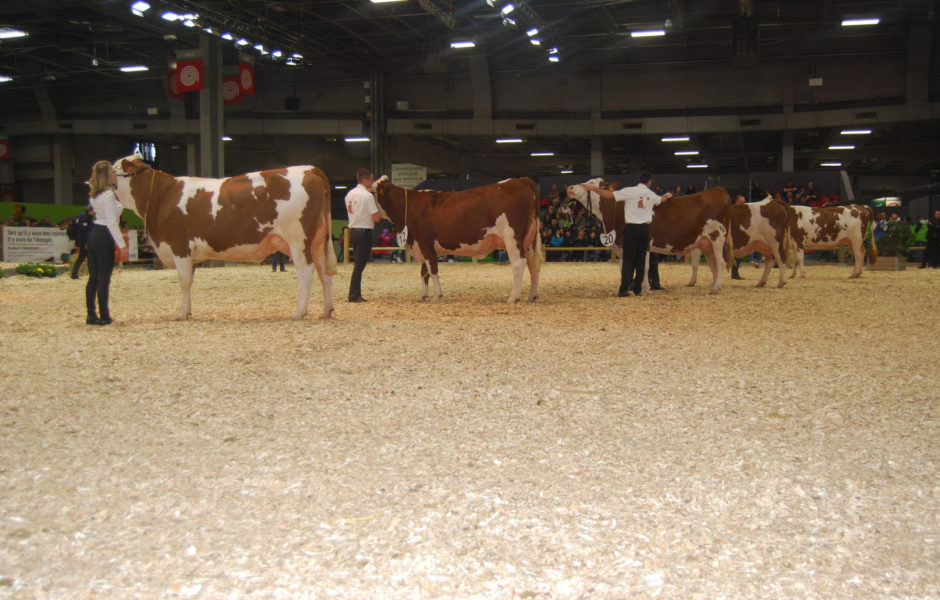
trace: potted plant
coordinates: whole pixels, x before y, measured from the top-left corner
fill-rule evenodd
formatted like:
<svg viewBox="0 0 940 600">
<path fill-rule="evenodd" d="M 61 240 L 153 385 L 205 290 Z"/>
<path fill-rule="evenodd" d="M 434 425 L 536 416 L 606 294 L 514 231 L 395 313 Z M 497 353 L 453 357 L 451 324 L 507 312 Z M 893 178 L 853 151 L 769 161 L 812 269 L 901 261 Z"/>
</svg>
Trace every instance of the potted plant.
<svg viewBox="0 0 940 600">
<path fill-rule="evenodd" d="M 902 221 L 888 221 L 885 232 L 876 242 L 879 255 L 879 262 L 884 259 L 882 268 L 893 270 L 904 270 L 906 266 L 906 255 L 912 242 L 913 236 L 912 228 Z M 873 266 L 878 269 L 878 262 Z"/>
</svg>

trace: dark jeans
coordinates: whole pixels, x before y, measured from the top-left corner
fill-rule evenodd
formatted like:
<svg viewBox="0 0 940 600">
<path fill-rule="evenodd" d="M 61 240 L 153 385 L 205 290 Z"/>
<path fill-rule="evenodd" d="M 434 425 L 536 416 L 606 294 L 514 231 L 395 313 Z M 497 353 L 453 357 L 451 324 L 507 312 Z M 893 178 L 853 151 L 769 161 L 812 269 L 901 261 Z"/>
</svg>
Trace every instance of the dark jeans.
<svg viewBox="0 0 940 600">
<path fill-rule="evenodd" d="M 631 291 L 638 295 L 640 294 L 645 273 L 645 263 L 650 237 L 649 224 L 627 224 L 624 229 L 623 242 L 623 257 L 621 267 L 621 282 L 618 295 L 625 296 Z"/>
<path fill-rule="evenodd" d="M 71 274 L 72 279 L 78 278 L 78 273 L 81 265 L 86 258 L 88 253 L 87 242 L 78 246 L 78 256 L 74 264 Z"/>
<path fill-rule="evenodd" d="M 280 264 L 280 271 L 285 271 L 285 264 L 287 255 L 276 250 L 272 257 L 272 271 L 276 271 Z"/>
<path fill-rule="evenodd" d="M 354 253 L 354 267 L 350 281 L 349 294 L 347 298 L 351 300 L 361 298 L 361 277 L 367 263 L 370 260 L 372 251 L 372 229 L 350 228 L 350 237 Z"/>
<path fill-rule="evenodd" d="M 88 317 L 93 318 L 99 316 L 103 319 L 110 319 L 109 304 L 109 288 L 115 260 L 115 243 L 109 230 L 104 225 L 97 225 L 92 228 L 87 242 L 89 277 L 86 287 L 86 304 Z M 96 314 L 95 303 L 97 296 L 98 312 Z"/>
</svg>

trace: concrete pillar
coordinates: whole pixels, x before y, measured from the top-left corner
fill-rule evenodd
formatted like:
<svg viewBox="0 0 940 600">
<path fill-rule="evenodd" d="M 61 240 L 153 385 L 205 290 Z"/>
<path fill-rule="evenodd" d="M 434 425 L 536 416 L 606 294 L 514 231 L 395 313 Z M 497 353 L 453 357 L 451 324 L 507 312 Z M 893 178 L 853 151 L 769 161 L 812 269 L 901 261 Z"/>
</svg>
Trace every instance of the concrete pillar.
<svg viewBox="0 0 940 600">
<path fill-rule="evenodd" d="M 782 140 L 780 170 L 782 172 L 790 172 L 794 171 L 794 134 L 791 132 L 784 132 L 782 135 Z"/>
<path fill-rule="evenodd" d="M 198 172 L 198 145 L 196 140 L 190 136 L 186 136 L 189 138 L 186 144 L 186 174 L 193 174 Z"/>
<path fill-rule="evenodd" d="M 602 139 L 596 136 L 591 138 L 590 174 L 591 176 L 600 175 L 604 175 L 604 163 Z"/>
<path fill-rule="evenodd" d="M 73 152 L 71 139 L 57 134 L 53 141 L 53 172 L 54 194 L 53 200 L 55 205 L 71 205 L 73 201 L 72 176 L 73 166 Z"/>
<path fill-rule="evenodd" d="M 220 38 L 203 34 L 200 38 L 200 52 L 204 63 L 204 86 L 200 93 L 200 157 L 199 174 L 204 177 L 220 177 L 224 175 L 224 152 L 221 137 L 223 133 L 223 105 L 221 89 L 222 83 L 222 50 Z"/>
</svg>

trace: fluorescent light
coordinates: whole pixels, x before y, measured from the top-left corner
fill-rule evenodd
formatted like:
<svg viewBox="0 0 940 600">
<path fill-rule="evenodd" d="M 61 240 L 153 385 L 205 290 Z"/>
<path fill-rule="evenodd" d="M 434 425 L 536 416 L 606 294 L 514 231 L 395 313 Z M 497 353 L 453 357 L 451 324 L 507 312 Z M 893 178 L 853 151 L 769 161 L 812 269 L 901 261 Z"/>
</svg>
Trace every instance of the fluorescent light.
<svg viewBox="0 0 940 600">
<path fill-rule="evenodd" d="M 120 71 L 129 73 L 132 72 L 141 72 L 150 70 L 147 66 L 142 65 L 129 65 L 120 67 Z"/>
<path fill-rule="evenodd" d="M 494 141 L 497 143 L 520 143 L 524 141 L 520 138 L 499 138 Z"/>
<path fill-rule="evenodd" d="M 134 2 L 131 6 L 131 8 L 142 13 L 145 12 L 151 8 L 151 5 L 147 2 L 142 0 L 138 0 L 140 1 Z"/>
<path fill-rule="evenodd" d="M 533 152 L 529 154 L 531 155 L 529 156 L 536 157 L 547 157 L 554 156 L 554 152 Z"/>
<path fill-rule="evenodd" d="M 13 80 L 12 77 L 5 75 L 0 75 L 0 83 L 9 82 Z"/>
<path fill-rule="evenodd" d="M 347 142 L 352 143 L 366 142 L 370 142 L 370 138 L 368 137 L 346 137 L 343 139 Z"/>
<path fill-rule="evenodd" d="M 662 137 L 660 142 L 687 142 L 691 139 L 687 136 L 676 136 L 674 137 Z"/>
<path fill-rule="evenodd" d="M 216 33 L 211 26 L 207 26 L 202 30 L 206 33 L 211 35 Z"/>
<path fill-rule="evenodd" d="M 831 145 L 827 148 L 830 150 L 854 150 L 856 146 L 852 145 Z"/>
<path fill-rule="evenodd" d="M 841 131 L 841 135 L 866 135 L 871 134 L 871 129 L 848 129 Z"/>
<path fill-rule="evenodd" d="M 263 55 L 269 54 L 268 53 L 264 48 L 263 44 L 261 43 L 257 43 L 259 44 L 254 45 L 254 49 L 256 50 Z"/>
<path fill-rule="evenodd" d="M 343 190 L 348 189 L 348 186 L 347 185 L 337 184 L 333 186 L 335 190 Z"/>
<path fill-rule="evenodd" d="M 372 3 L 375 4 L 391 3 L 405 1 L 403 0 L 371 0 Z"/>
<path fill-rule="evenodd" d="M 549 54 L 558 54 L 559 51 L 557 47 L 553 47 L 549 50 Z"/>
<path fill-rule="evenodd" d="M 539 46 L 541 45 L 541 40 L 538 38 L 530 38 L 530 42 L 532 45 Z"/>
<path fill-rule="evenodd" d="M 27 32 L 20 30 L 9 28 L 0 28 L 0 39 L 4 40 L 9 39 L 13 39 L 25 37 L 29 35 Z"/>
<path fill-rule="evenodd" d="M 300 53 L 294 52 L 291 56 L 292 59 L 297 60 L 303 60 L 304 56 Z"/>
<path fill-rule="evenodd" d="M 192 19 L 187 19 L 183 21 L 183 25 L 189 28 L 191 28 L 197 26 L 197 23 Z"/>
<path fill-rule="evenodd" d="M 643 37 L 652 37 L 663 36 L 666 34 L 665 30 L 650 30 L 632 31 L 630 36 L 636 38 Z"/>
<path fill-rule="evenodd" d="M 450 45 L 451 47 L 456 49 L 471 48 L 475 48 L 475 42 L 471 40 L 459 40 L 457 41 L 452 41 Z"/>
<path fill-rule="evenodd" d="M 508 3 L 501 9 L 501 13 L 504 15 L 508 15 L 509 14 L 515 10 L 515 6 L 513 4 L 509 3 Z"/>
<path fill-rule="evenodd" d="M 699 150 L 683 150 L 674 152 L 675 157 L 676 156 L 694 156 L 699 154 Z"/>
<path fill-rule="evenodd" d="M 249 45 L 251 43 L 244 38 L 240 38 L 234 43 L 239 46 Z"/>
<path fill-rule="evenodd" d="M 549 62 L 555 63 L 560 62 L 560 58 L 556 55 L 552 55 L 548 57 Z"/>
<path fill-rule="evenodd" d="M 532 37 L 533 37 L 539 33 L 539 29 L 534 27 L 526 31 L 527 36 Z"/>
<path fill-rule="evenodd" d="M 850 18 L 844 19 L 841 23 L 842 27 L 857 26 L 867 26 L 876 25 L 880 23 L 880 18 L 875 17 L 871 18 L 865 17 L 867 18 Z"/>
<path fill-rule="evenodd" d="M 160 16 L 165 20 L 172 22 L 181 19 L 177 13 L 170 11 L 166 11 Z"/>
<path fill-rule="evenodd" d="M 234 36 L 231 33 L 227 32 L 223 32 L 220 37 L 223 39 L 231 41 L 232 40 L 234 40 Z"/>
<path fill-rule="evenodd" d="M 272 50 L 271 54 L 273 58 L 281 58 L 283 54 L 281 50 L 277 49 L 273 51 Z"/>
<path fill-rule="evenodd" d="M 573 174 L 574 172 L 573 170 L 569 169 L 563 169 L 559 172 L 562 174 Z"/>
<path fill-rule="evenodd" d="M 231 137 L 227 135 L 223 135 L 221 138 L 221 141 L 226 141 L 224 142 L 232 141 L 232 139 Z"/>
<path fill-rule="evenodd" d="M 691 163 L 686 165 L 686 168 L 694 169 L 701 168 L 708 168 L 709 164 L 699 163 Z"/>
<path fill-rule="evenodd" d="M 822 167 L 841 167 L 843 163 L 839 162 L 823 162 L 819 164 Z"/>
<path fill-rule="evenodd" d="M 513 18 L 507 16 L 503 18 L 502 23 L 504 26 L 511 27 L 516 27 L 517 23 L 516 22 Z"/>
</svg>

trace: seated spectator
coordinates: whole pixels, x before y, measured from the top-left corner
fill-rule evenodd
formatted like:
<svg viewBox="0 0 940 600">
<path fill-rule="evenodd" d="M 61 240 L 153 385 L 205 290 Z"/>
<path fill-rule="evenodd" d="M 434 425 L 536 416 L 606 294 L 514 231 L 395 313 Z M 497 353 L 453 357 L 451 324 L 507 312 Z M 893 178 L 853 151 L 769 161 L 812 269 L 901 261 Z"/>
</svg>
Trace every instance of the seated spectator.
<svg viewBox="0 0 940 600">
<path fill-rule="evenodd" d="M 788 181 L 785 188 L 782 189 L 783 198 L 787 203 L 792 205 L 794 202 L 797 189 L 792 181 Z"/>
<path fill-rule="evenodd" d="M 602 244 L 599 238 L 597 231 L 593 230 L 588 235 L 588 246 L 596 247 L 602 247 Z M 591 256 L 590 260 L 593 262 L 597 262 L 604 259 L 603 258 L 607 251 L 597 250 L 592 250 L 590 251 L 586 251 L 586 256 L 589 255 Z"/>
<path fill-rule="evenodd" d="M 795 205 L 807 206 L 807 199 L 808 195 L 807 193 L 807 189 L 805 185 L 800 185 L 795 197 Z"/>
<path fill-rule="evenodd" d="M 548 200 L 560 199 L 560 193 L 558 189 L 556 184 L 553 184 L 548 194 Z"/>
<path fill-rule="evenodd" d="M 689 184 L 687 187 L 686 191 L 686 195 L 691 195 L 696 193 L 696 186 L 693 184 Z"/>
<path fill-rule="evenodd" d="M 807 185 L 805 194 L 807 203 L 810 206 L 819 206 L 817 194 L 814 185 L 814 184 L 811 180 Z"/>
<path fill-rule="evenodd" d="M 559 228 L 554 231 L 549 243 L 554 248 L 564 247 L 565 243 L 565 237 L 563 231 Z M 556 262 L 565 260 L 567 257 L 567 252 L 562 252 L 553 252 L 554 256 L 551 260 Z"/>
<path fill-rule="evenodd" d="M 757 202 L 761 201 L 766 197 L 766 193 L 758 181 L 753 182 L 750 194 L 750 202 Z"/>
</svg>

